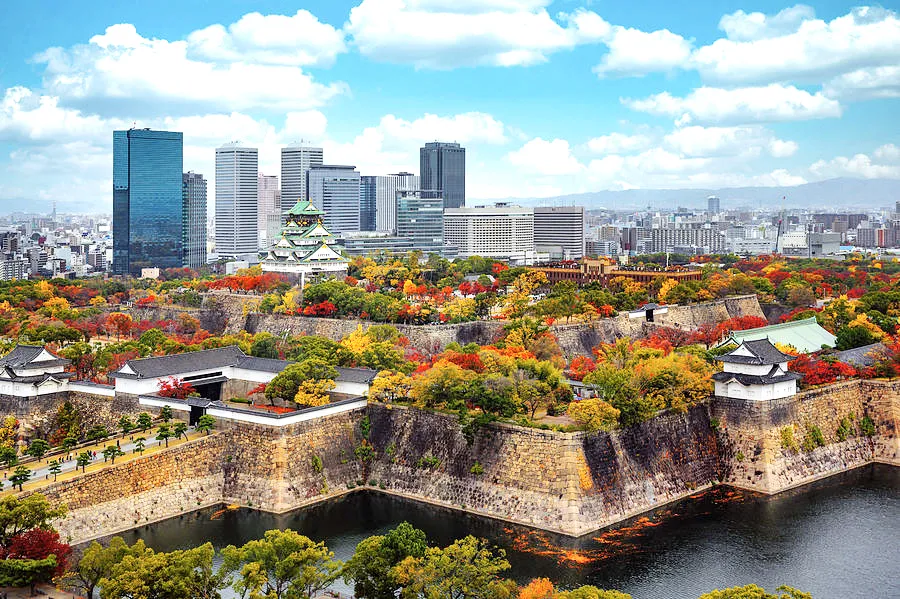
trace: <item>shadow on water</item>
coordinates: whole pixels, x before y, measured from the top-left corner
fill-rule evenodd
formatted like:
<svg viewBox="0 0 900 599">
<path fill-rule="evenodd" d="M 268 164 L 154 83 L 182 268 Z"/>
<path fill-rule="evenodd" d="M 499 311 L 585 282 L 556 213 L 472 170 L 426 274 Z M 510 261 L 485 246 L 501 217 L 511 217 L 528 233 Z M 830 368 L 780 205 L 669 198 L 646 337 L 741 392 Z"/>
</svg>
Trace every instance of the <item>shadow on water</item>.
<svg viewBox="0 0 900 599">
<path fill-rule="evenodd" d="M 521 582 L 544 575 L 565 588 L 587 584 L 626 591 L 638 599 L 692 599 L 711 589 L 753 582 L 772 589 L 783 583 L 811 592 L 816 599 L 900 596 L 896 565 L 900 557 L 900 468 L 875 464 L 769 498 L 721 487 L 578 539 L 574 539 L 376 493 L 361 492 L 284 515 L 272 515 L 245 508 L 216 515 L 217 509 L 208 509 L 139 528 L 123 535 L 129 543 L 140 538 L 159 551 L 185 548 L 209 541 L 217 548 L 258 538 L 269 528 L 291 528 L 327 544 L 339 559 L 347 559 L 362 538 L 386 531 L 405 520 L 426 531 L 432 544 L 444 545 L 468 534 L 484 537 L 507 550 L 512 569 L 510 575 Z"/>
</svg>

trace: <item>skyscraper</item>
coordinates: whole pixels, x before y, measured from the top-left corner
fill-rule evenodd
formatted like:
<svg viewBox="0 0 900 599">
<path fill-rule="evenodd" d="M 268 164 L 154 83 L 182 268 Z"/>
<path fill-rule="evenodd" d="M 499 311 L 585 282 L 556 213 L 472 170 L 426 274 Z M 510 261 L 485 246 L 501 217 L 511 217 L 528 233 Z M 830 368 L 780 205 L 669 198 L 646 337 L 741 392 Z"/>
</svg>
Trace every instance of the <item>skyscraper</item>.
<svg viewBox="0 0 900 599">
<path fill-rule="evenodd" d="M 420 177 L 407 172 L 399 173 L 376 177 L 376 214 L 375 231 L 394 234 L 397 229 L 397 196 L 399 191 L 420 189 Z"/>
<path fill-rule="evenodd" d="M 256 257 L 258 248 L 258 187 L 258 149 L 243 147 L 236 143 L 230 143 L 216 149 L 216 181 L 215 223 L 216 249 L 220 257 L 240 259 Z"/>
<path fill-rule="evenodd" d="M 142 268 L 166 268 L 181 267 L 183 258 L 183 206 L 182 183 L 183 157 L 183 134 L 179 132 L 132 129 L 113 132 L 113 273 L 140 275 Z"/>
<path fill-rule="evenodd" d="M 442 192 L 444 203 L 444 208 L 459 208 L 465 206 L 465 149 L 457 143 L 435 142 L 430 142 L 420 149 L 420 185 L 422 189 L 437 190 Z"/>
<path fill-rule="evenodd" d="M 280 195 L 278 188 L 278 176 L 259 174 L 257 190 L 258 195 L 257 224 L 259 235 L 259 249 L 266 249 L 271 242 L 272 238 L 276 236 L 281 228 L 282 213 Z"/>
<path fill-rule="evenodd" d="M 584 206 L 565 206 L 561 207 L 534 207 L 534 243 L 536 251 L 548 250 L 552 255 L 559 251 L 562 259 L 577 259 L 585 256 L 585 217 Z"/>
<path fill-rule="evenodd" d="M 432 190 L 401 190 L 396 193 L 397 201 L 397 237 L 412 240 L 414 249 L 430 253 L 438 253 L 442 251 L 444 238 L 443 213 L 443 201 L 439 192 Z"/>
<path fill-rule="evenodd" d="M 293 207 L 298 201 L 307 199 L 307 176 L 309 169 L 313 166 L 321 166 L 323 162 L 323 149 L 319 147 L 313 147 L 300 144 L 293 144 L 281 149 L 281 214 L 285 213 Z"/>
<path fill-rule="evenodd" d="M 377 206 L 377 176 L 360 176 L 360 231 L 375 231 Z"/>
<path fill-rule="evenodd" d="M 183 200 L 183 239 L 184 265 L 193 269 L 198 269 L 206 265 L 207 257 L 207 237 L 206 233 L 207 205 L 207 181 L 201 174 L 191 171 L 183 174 L 182 182 Z"/>
<path fill-rule="evenodd" d="M 707 197 L 707 212 L 711 215 L 716 215 L 721 212 L 720 203 L 720 199 L 716 196 L 712 195 Z"/>
<path fill-rule="evenodd" d="M 312 166 L 308 174 L 307 183 L 308 187 L 307 191 L 308 199 L 325 213 L 324 225 L 336 235 L 360 230 L 360 176 L 355 166 L 337 165 Z"/>
</svg>

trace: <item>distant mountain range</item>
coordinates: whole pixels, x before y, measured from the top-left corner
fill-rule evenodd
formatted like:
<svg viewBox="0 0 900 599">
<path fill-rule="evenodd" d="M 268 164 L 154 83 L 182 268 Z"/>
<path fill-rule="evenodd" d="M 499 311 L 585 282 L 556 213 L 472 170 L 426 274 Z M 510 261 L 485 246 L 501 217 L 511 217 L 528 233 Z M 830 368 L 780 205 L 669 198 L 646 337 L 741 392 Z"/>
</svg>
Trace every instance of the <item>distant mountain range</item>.
<svg viewBox="0 0 900 599">
<path fill-rule="evenodd" d="M 900 201 L 900 180 L 837 178 L 790 187 L 752 187 L 713 189 L 638 189 L 618 191 L 601 191 L 544 198 L 512 198 L 497 201 L 508 201 L 530 206 L 541 205 L 551 206 L 582 205 L 589 209 L 599 209 L 603 208 L 620 210 L 645 209 L 649 206 L 653 209 L 673 209 L 677 207 L 696 208 L 706 207 L 706 200 L 709 195 L 719 196 L 723 210 L 741 208 L 803 208 L 817 210 L 854 209 L 863 211 L 880 207 L 894 207 L 896 201 Z"/>
<path fill-rule="evenodd" d="M 791 187 L 752 187 L 713 189 L 638 189 L 619 191 L 601 191 L 542 198 L 509 198 L 505 200 L 469 200 L 469 204 L 482 204 L 505 201 L 531 206 L 540 205 L 582 205 L 589 209 L 640 210 L 649 207 L 653 209 L 704 208 L 709 194 L 720 197 L 722 209 L 751 208 L 803 208 L 817 210 L 864 210 L 882 207 L 893 207 L 900 198 L 900 180 L 888 179 L 869 179 L 837 178 Z M 52 209 L 52 202 L 24 198 L 0 199 L 0 214 L 23 212 L 49 214 Z M 90 202 L 58 202 L 58 213 L 111 213 L 113 207 Z"/>
</svg>

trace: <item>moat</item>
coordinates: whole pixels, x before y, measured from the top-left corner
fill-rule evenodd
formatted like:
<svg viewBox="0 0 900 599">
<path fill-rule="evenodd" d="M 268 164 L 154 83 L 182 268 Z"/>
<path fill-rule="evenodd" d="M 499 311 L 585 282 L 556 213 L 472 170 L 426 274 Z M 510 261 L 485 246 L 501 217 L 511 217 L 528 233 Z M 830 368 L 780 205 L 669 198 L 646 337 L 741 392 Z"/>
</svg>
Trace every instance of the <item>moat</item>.
<svg viewBox="0 0 900 599">
<path fill-rule="evenodd" d="M 386 531 L 405 519 L 425 531 L 433 544 L 444 544 L 468 534 L 485 537 L 507 550 L 512 567 L 511 576 L 523 582 L 544 575 L 564 587 L 589 584 L 626 591 L 636 599 L 691 599 L 714 588 L 754 582 L 771 590 L 783 583 L 811 592 L 816 599 L 900 596 L 900 581 L 896 576 L 896 565 L 900 557 L 900 468 L 874 464 L 768 498 L 722 488 L 670 505 L 614 527 L 575 540 L 375 493 L 354 493 L 327 503 L 279 516 L 248 509 L 226 512 L 209 508 L 125 533 L 128 543 L 140 538 L 157 550 L 172 550 L 211 541 L 217 548 L 258 538 L 270 528 L 291 528 L 328 545 L 340 559 L 347 559 L 361 538 Z M 348 589 L 340 585 L 335 588 L 346 593 Z"/>
</svg>

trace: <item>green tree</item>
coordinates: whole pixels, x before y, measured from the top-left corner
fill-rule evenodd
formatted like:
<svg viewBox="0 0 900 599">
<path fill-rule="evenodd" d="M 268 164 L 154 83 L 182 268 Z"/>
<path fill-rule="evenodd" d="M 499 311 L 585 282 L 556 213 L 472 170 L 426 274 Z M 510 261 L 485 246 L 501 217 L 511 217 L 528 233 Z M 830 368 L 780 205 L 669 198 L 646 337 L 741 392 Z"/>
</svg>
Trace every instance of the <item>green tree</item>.
<svg viewBox="0 0 900 599">
<path fill-rule="evenodd" d="M 152 417 L 147 412 L 143 412 L 138 415 L 137 426 L 142 432 L 147 430 L 152 427 Z"/>
<path fill-rule="evenodd" d="M 279 358 L 279 353 L 277 347 L 276 339 L 267 333 L 260 333 L 254 340 L 250 348 L 250 355 L 255 357 L 275 359 Z"/>
<path fill-rule="evenodd" d="M 215 418 L 207 414 L 203 414 L 199 419 L 195 428 L 198 431 L 206 433 L 208 435 L 215 425 Z"/>
<path fill-rule="evenodd" d="M 265 397 L 274 405 L 275 400 L 279 399 L 289 401 L 293 400 L 304 381 L 334 381 L 337 377 L 337 370 L 329 363 L 317 358 L 311 358 L 298 363 L 290 365 L 272 379 L 266 386 Z"/>
<path fill-rule="evenodd" d="M 167 423 L 172 420 L 173 416 L 173 412 L 171 406 L 166 405 L 161 408 L 160 412 L 160 416 L 163 422 Z"/>
<path fill-rule="evenodd" d="M 41 439 L 33 439 L 24 453 L 37 459 L 41 459 L 49 451 L 50 447 L 49 443 L 45 440 Z"/>
<path fill-rule="evenodd" d="M 187 441 L 187 435 L 188 425 L 184 422 L 179 421 L 175 423 L 172 431 L 175 438 L 180 438 L 183 436 Z"/>
<path fill-rule="evenodd" d="M 39 493 L 35 493 L 21 498 L 11 495 L 0 498 L 0 546 L 7 547 L 11 538 L 29 530 L 37 528 L 52 531 L 50 523 L 53 519 L 65 517 L 67 509 L 63 506 L 52 506 L 45 496 Z"/>
<path fill-rule="evenodd" d="M 116 445 L 108 445 L 103 451 L 104 459 L 106 460 L 108 459 L 113 465 L 116 458 L 126 454 Z"/>
<path fill-rule="evenodd" d="M 0 560 L 0 586 L 19 587 L 30 587 L 32 597 L 35 593 L 35 585 L 39 582 L 49 581 L 57 567 L 57 560 L 53 554 L 43 559 L 8 559 Z"/>
<path fill-rule="evenodd" d="M 61 444 L 62 450 L 68 451 L 75 447 L 78 443 L 78 439 L 73 436 L 68 436 L 63 439 Z"/>
<path fill-rule="evenodd" d="M 109 574 L 100 579 L 101 599 L 219 599 L 221 590 L 228 586 L 230 571 L 225 567 L 216 569 L 213 564 L 214 550 L 210 542 L 191 549 L 168 552 L 156 552 L 148 547 L 138 551 L 133 548 L 111 567 Z"/>
<path fill-rule="evenodd" d="M 407 557 L 393 571 L 402 588 L 401 595 L 402 599 L 510 599 L 515 596 L 518 585 L 513 581 L 499 576 L 511 567 L 503 550 L 492 551 L 486 540 L 468 536 L 444 548 L 428 548 L 422 557 Z"/>
<path fill-rule="evenodd" d="M 134 446 L 133 453 L 141 453 L 141 454 L 145 451 L 145 447 L 146 437 L 137 437 L 134 442 Z"/>
<path fill-rule="evenodd" d="M 400 586 L 392 570 L 403 560 L 408 557 L 419 558 L 423 556 L 427 547 L 426 534 L 405 521 L 385 535 L 370 536 L 359 543 L 354 554 L 346 564 L 343 573 L 344 582 L 354 585 L 354 596 L 363 599 L 394 599 Z"/>
<path fill-rule="evenodd" d="M 130 548 L 121 537 L 113 537 L 106 547 L 95 541 L 86 548 L 80 560 L 63 577 L 64 582 L 75 589 L 82 590 L 87 599 L 93 599 L 95 590 L 103 578 L 111 577 L 113 567 L 119 563 L 128 554 L 141 555 L 144 551 L 143 541 L 139 541 Z"/>
<path fill-rule="evenodd" d="M 162 424 L 157 428 L 157 433 L 156 440 L 165 442 L 165 446 L 168 447 L 168 440 L 175 435 L 167 424 Z"/>
<path fill-rule="evenodd" d="M 131 431 L 135 429 L 135 425 L 131 417 L 127 415 L 123 415 L 119 420 L 118 425 L 124 435 L 128 435 Z"/>
<path fill-rule="evenodd" d="M 742 587 L 734 587 L 722 590 L 715 590 L 700 596 L 699 599 L 812 599 L 812 595 L 786 586 L 777 587 L 776 591 L 777 595 L 768 593 L 762 588 L 754 584 L 750 584 Z"/>
<path fill-rule="evenodd" d="M 6 467 L 11 467 L 18 463 L 18 456 L 15 448 L 13 447 L 3 446 L 5 447 L 0 447 L 0 463 L 6 464 Z"/>
<path fill-rule="evenodd" d="M 875 343 L 877 340 L 871 331 L 864 327 L 860 326 L 843 326 L 836 332 L 836 349 L 841 350 L 846 350 L 861 347 Z"/>
<path fill-rule="evenodd" d="M 89 429 L 86 436 L 87 440 L 92 441 L 99 441 L 107 438 L 110 436 L 109 432 L 105 426 L 101 425 L 96 425 Z"/>
<path fill-rule="evenodd" d="M 247 592 L 252 597 L 271 599 L 311 599 L 335 581 L 340 575 L 342 563 L 334 560 L 333 553 L 322 543 L 316 543 L 294 530 L 268 530 L 262 539 L 251 541 L 240 548 L 229 546 L 222 551 L 225 569 L 239 572 L 234 587 L 243 597 Z"/>
<path fill-rule="evenodd" d="M 90 452 L 84 451 L 77 456 L 76 460 L 77 466 L 82 468 L 83 474 L 86 470 L 86 467 L 91 463 L 92 459 Z"/>
<path fill-rule="evenodd" d="M 18 486 L 21 493 L 22 487 L 32 476 L 32 471 L 26 466 L 21 465 L 16 467 L 14 473 L 9 478 L 10 483 L 14 486 Z"/>
<path fill-rule="evenodd" d="M 48 472 L 54 476 L 54 483 L 57 479 L 58 475 L 61 471 L 61 464 L 56 460 L 52 460 L 49 465 Z"/>
</svg>

